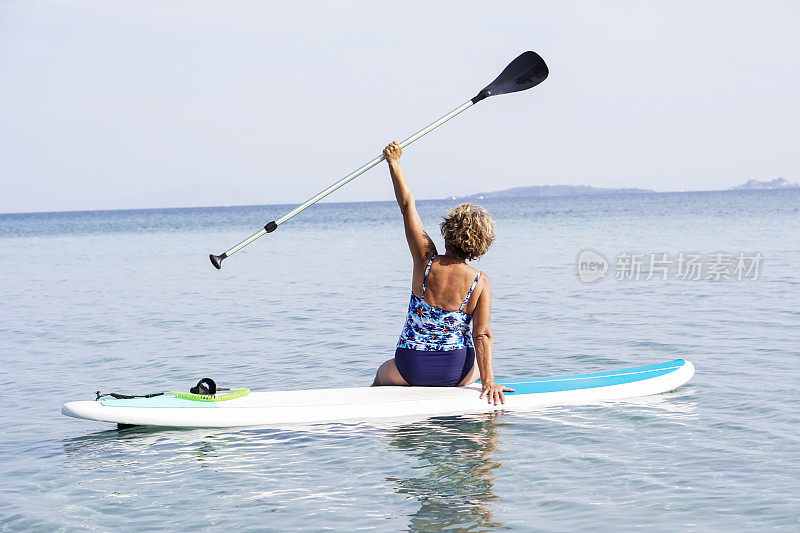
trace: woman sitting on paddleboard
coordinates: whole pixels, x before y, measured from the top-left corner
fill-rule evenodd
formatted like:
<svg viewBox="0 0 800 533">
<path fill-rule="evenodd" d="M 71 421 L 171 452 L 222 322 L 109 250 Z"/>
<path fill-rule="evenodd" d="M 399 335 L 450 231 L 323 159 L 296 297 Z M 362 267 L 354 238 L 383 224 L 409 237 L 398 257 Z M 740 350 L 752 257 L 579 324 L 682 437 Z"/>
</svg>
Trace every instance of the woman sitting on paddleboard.
<svg viewBox="0 0 800 533">
<path fill-rule="evenodd" d="M 413 260 L 412 291 L 406 322 L 394 356 L 379 367 L 373 385 L 462 386 L 481 380 L 482 392 L 480 396 L 495 404 L 504 402 L 503 392 L 514 390 L 495 383 L 493 369 L 493 340 L 490 324 L 491 302 L 491 284 L 488 276 L 467 265 L 466 261 L 476 259 L 485 254 L 494 239 L 494 225 L 491 216 L 482 207 L 466 203 L 460 205 L 448 213 L 441 225 L 446 253 L 439 256 L 434 243 L 424 228 L 399 161 L 403 149 L 394 141 L 383 150 L 388 165 L 397 201 L 403 215 L 405 233 Z"/>
</svg>

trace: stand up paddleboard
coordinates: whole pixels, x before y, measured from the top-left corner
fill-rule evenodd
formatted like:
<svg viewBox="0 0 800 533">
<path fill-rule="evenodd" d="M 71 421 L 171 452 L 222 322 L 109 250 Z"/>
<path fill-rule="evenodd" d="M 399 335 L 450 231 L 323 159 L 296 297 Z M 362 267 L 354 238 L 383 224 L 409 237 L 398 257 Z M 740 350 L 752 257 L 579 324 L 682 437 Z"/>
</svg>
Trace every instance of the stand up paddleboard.
<svg viewBox="0 0 800 533">
<path fill-rule="evenodd" d="M 237 427 L 361 420 L 379 418 L 468 414 L 497 410 L 518 411 L 547 406 L 591 403 L 652 395 L 671 391 L 688 382 L 695 372 L 691 362 L 680 359 L 664 363 L 604 372 L 558 377 L 499 381 L 516 390 L 505 394 L 505 404 L 494 406 L 479 398 L 480 384 L 463 387 L 374 387 L 255 392 L 241 389 L 235 393 L 206 396 L 184 393 L 170 393 L 150 398 L 107 399 L 68 402 L 62 408 L 62 414 L 72 417 L 118 424 L 171 427 Z"/>
</svg>

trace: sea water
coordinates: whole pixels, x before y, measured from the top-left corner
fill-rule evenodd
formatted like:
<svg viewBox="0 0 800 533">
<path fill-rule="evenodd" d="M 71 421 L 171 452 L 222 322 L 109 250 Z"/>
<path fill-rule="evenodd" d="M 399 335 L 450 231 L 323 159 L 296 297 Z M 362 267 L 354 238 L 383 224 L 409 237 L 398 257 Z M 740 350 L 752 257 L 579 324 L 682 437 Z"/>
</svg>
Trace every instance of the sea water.
<svg viewBox="0 0 800 533">
<path fill-rule="evenodd" d="M 220 272 L 207 261 L 292 206 L 266 206 L 0 215 L 0 382 L 2 386 L 0 458 L 0 528 L 11 531 L 99 530 L 116 531 L 228 529 L 258 531 L 329 530 L 425 531 L 558 530 L 738 530 L 748 528 L 800 529 L 800 413 L 797 388 L 800 364 L 800 192 L 789 190 L 526 198 L 482 201 L 496 218 L 497 242 L 476 267 L 490 274 L 494 295 L 495 372 L 501 378 L 583 373 L 685 358 L 696 364 L 696 378 L 675 392 L 632 401 L 475 416 L 437 417 L 414 423 L 385 421 L 239 430 L 114 430 L 111 425 L 66 418 L 58 412 L 64 401 L 93 398 L 95 391 L 141 393 L 190 388 L 201 376 L 262 390 L 369 385 L 378 365 L 392 356 L 409 298 L 411 265 L 398 208 L 391 203 L 318 204 L 225 261 Z M 423 201 L 418 204 L 425 226 L 441 248 L 437 222 L 454 201 Z M 591 284 L 581 280 L 578 258 L 588 249 L 607 272 Z M 698 272 L 686 269 L 690 257 L 703 268 Z"/>
</svg>

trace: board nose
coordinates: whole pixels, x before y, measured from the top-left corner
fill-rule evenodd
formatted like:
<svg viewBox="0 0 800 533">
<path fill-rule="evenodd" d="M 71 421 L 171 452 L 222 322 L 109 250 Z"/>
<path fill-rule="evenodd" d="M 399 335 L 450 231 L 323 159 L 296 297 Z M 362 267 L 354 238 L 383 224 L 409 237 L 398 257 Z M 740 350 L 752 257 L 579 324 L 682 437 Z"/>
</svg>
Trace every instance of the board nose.
<svg viewBox="0 0 800 533">
<path fill-rule="evenodd" d="M 61 411 L 62 414 L 68 416 L 77 418 L 81 418 L 83 417 L 79 414 L 81 410 L 79 405 L 86 402 L 74 401 L 73 402 L 69 402 L 63 405 Z"/>
</svg>

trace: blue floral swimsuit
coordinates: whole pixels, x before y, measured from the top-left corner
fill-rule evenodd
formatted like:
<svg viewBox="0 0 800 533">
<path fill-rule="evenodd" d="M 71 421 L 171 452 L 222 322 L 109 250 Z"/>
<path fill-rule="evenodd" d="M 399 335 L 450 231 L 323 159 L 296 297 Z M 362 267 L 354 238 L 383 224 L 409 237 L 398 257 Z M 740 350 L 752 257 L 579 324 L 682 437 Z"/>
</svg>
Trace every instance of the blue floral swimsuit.
<svg viewBox="0 0 800 533">
<path fill-rule="evenodd" d="M 480 277 L 480 271 L 476 277 L 461 305 L 457 311 L 447 311 L 430 305 L 423 300 L 430 268 L 436 256 L 432 256 L 428 263 L 424 275 L 421 298 L 411 294 L 406 322 L 397 345 L 395 356 L 395 363 L 402 377 L 411 385 L 430 386 L 457 386 L 467 375 L 474 365 L 475 353 L 470 328 L 472 316 L 463 311 Z"/>
</svg>

